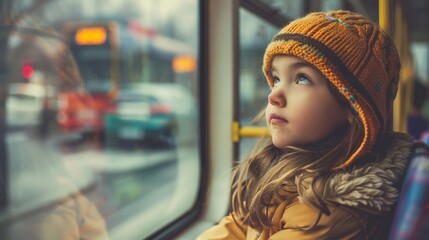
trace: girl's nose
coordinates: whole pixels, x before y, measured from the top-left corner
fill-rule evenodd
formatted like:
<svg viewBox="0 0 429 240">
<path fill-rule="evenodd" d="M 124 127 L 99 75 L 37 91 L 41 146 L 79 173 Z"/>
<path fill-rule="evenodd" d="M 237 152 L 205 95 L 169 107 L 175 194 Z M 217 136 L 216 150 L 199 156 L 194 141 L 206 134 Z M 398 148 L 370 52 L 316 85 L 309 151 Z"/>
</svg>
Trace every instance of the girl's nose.
<svg viewBox="0 0 429 240">
<path fill-rule="evenodd" d="M 286 99 L 284 93 L 279 89 L 273 89 L 269 95 L 268 96 L 268 102 L 272 105 L 278 107 L 284 107 L 286 104 Z"/>
</svg>

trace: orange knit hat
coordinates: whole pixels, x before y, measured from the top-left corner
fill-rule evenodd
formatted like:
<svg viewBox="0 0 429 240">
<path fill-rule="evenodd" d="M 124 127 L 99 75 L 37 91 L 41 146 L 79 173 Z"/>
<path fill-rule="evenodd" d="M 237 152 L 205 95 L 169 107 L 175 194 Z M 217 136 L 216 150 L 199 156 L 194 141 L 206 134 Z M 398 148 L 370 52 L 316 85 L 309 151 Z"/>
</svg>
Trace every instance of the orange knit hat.
<svg viewBox="0 0 429 240">
<path fill-rule="evenodd" d="M 345 167 L 360 157 L 364 156 L 380 143 L 381 137 L 386 129 L 388 118 L 392 110 L 392 104 L 397 92 L 400 63 L 398 54 L 392 41 L 385 32 L 361 15 L 349 11 L 339 10 L 337 11 L 311 13 L 304 17 L 293 21 L 282 29 L 272 40 L 268 46 L 264 55 L 263 70 L 269 85 L 273 87 L 273 81 L 270 71 L 272 61 L 275 56 L 281 54 L 297 56 L 314 65 L 339 91 L 350 103 L 357 112 L 364 126 L 364 138 L 359 147 L 341 167 Z"/>
</svg>

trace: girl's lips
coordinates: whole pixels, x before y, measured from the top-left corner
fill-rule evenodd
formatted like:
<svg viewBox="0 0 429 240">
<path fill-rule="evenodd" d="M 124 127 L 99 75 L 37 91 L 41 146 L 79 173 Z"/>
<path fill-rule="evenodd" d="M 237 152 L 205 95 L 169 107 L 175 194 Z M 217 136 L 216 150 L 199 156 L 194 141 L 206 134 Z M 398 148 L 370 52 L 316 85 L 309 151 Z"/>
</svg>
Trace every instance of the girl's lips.
<svg viewBox="0 0 429 240">
<path fill-rule="evenodd" d="M 269 115 L 270 123 L 273 124 L 280 124 L 287 123 L 287 120 L 278 115 L 274 113 L 272 113 Z"/>
</svg>

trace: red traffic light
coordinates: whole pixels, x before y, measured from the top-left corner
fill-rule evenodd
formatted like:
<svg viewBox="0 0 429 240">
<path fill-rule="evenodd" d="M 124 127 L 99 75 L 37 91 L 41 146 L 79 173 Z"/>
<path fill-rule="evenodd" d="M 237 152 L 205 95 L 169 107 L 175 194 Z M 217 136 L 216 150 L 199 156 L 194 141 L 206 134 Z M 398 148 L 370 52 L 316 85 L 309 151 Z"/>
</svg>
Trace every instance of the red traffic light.
<svg viewBox="0 0 429 240">
<path fill-rule="evenodd" d="M 34 72 L 33 66 L 29 64 L 27 64 L 23 66 L 21 72 L 22 76 L 27 79 L 31 78 L 33 76 Z"/>
</svg>

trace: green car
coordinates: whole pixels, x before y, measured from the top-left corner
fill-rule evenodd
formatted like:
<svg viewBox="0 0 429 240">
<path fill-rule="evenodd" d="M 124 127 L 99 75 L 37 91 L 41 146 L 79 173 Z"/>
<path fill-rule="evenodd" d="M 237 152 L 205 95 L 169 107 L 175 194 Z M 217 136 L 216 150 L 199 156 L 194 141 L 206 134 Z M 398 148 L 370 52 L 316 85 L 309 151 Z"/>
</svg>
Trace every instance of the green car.
<svg viewBox="0 0 429 240">
<path fill-rule="evenodd" d="M 175 114 L 169 105 L 154 95 L 146 92 L 140 91 L 136 88 L 122 90 L 116 102 L 114 111 L 106 114 L 104 118 L 105 136 L 105 142 L 108 148 L 127 148 L 132 147 L 147 148 L 159 148 L 174 147 L 175 138 L 173 134 L 175 127 Z"/>
</svg>

